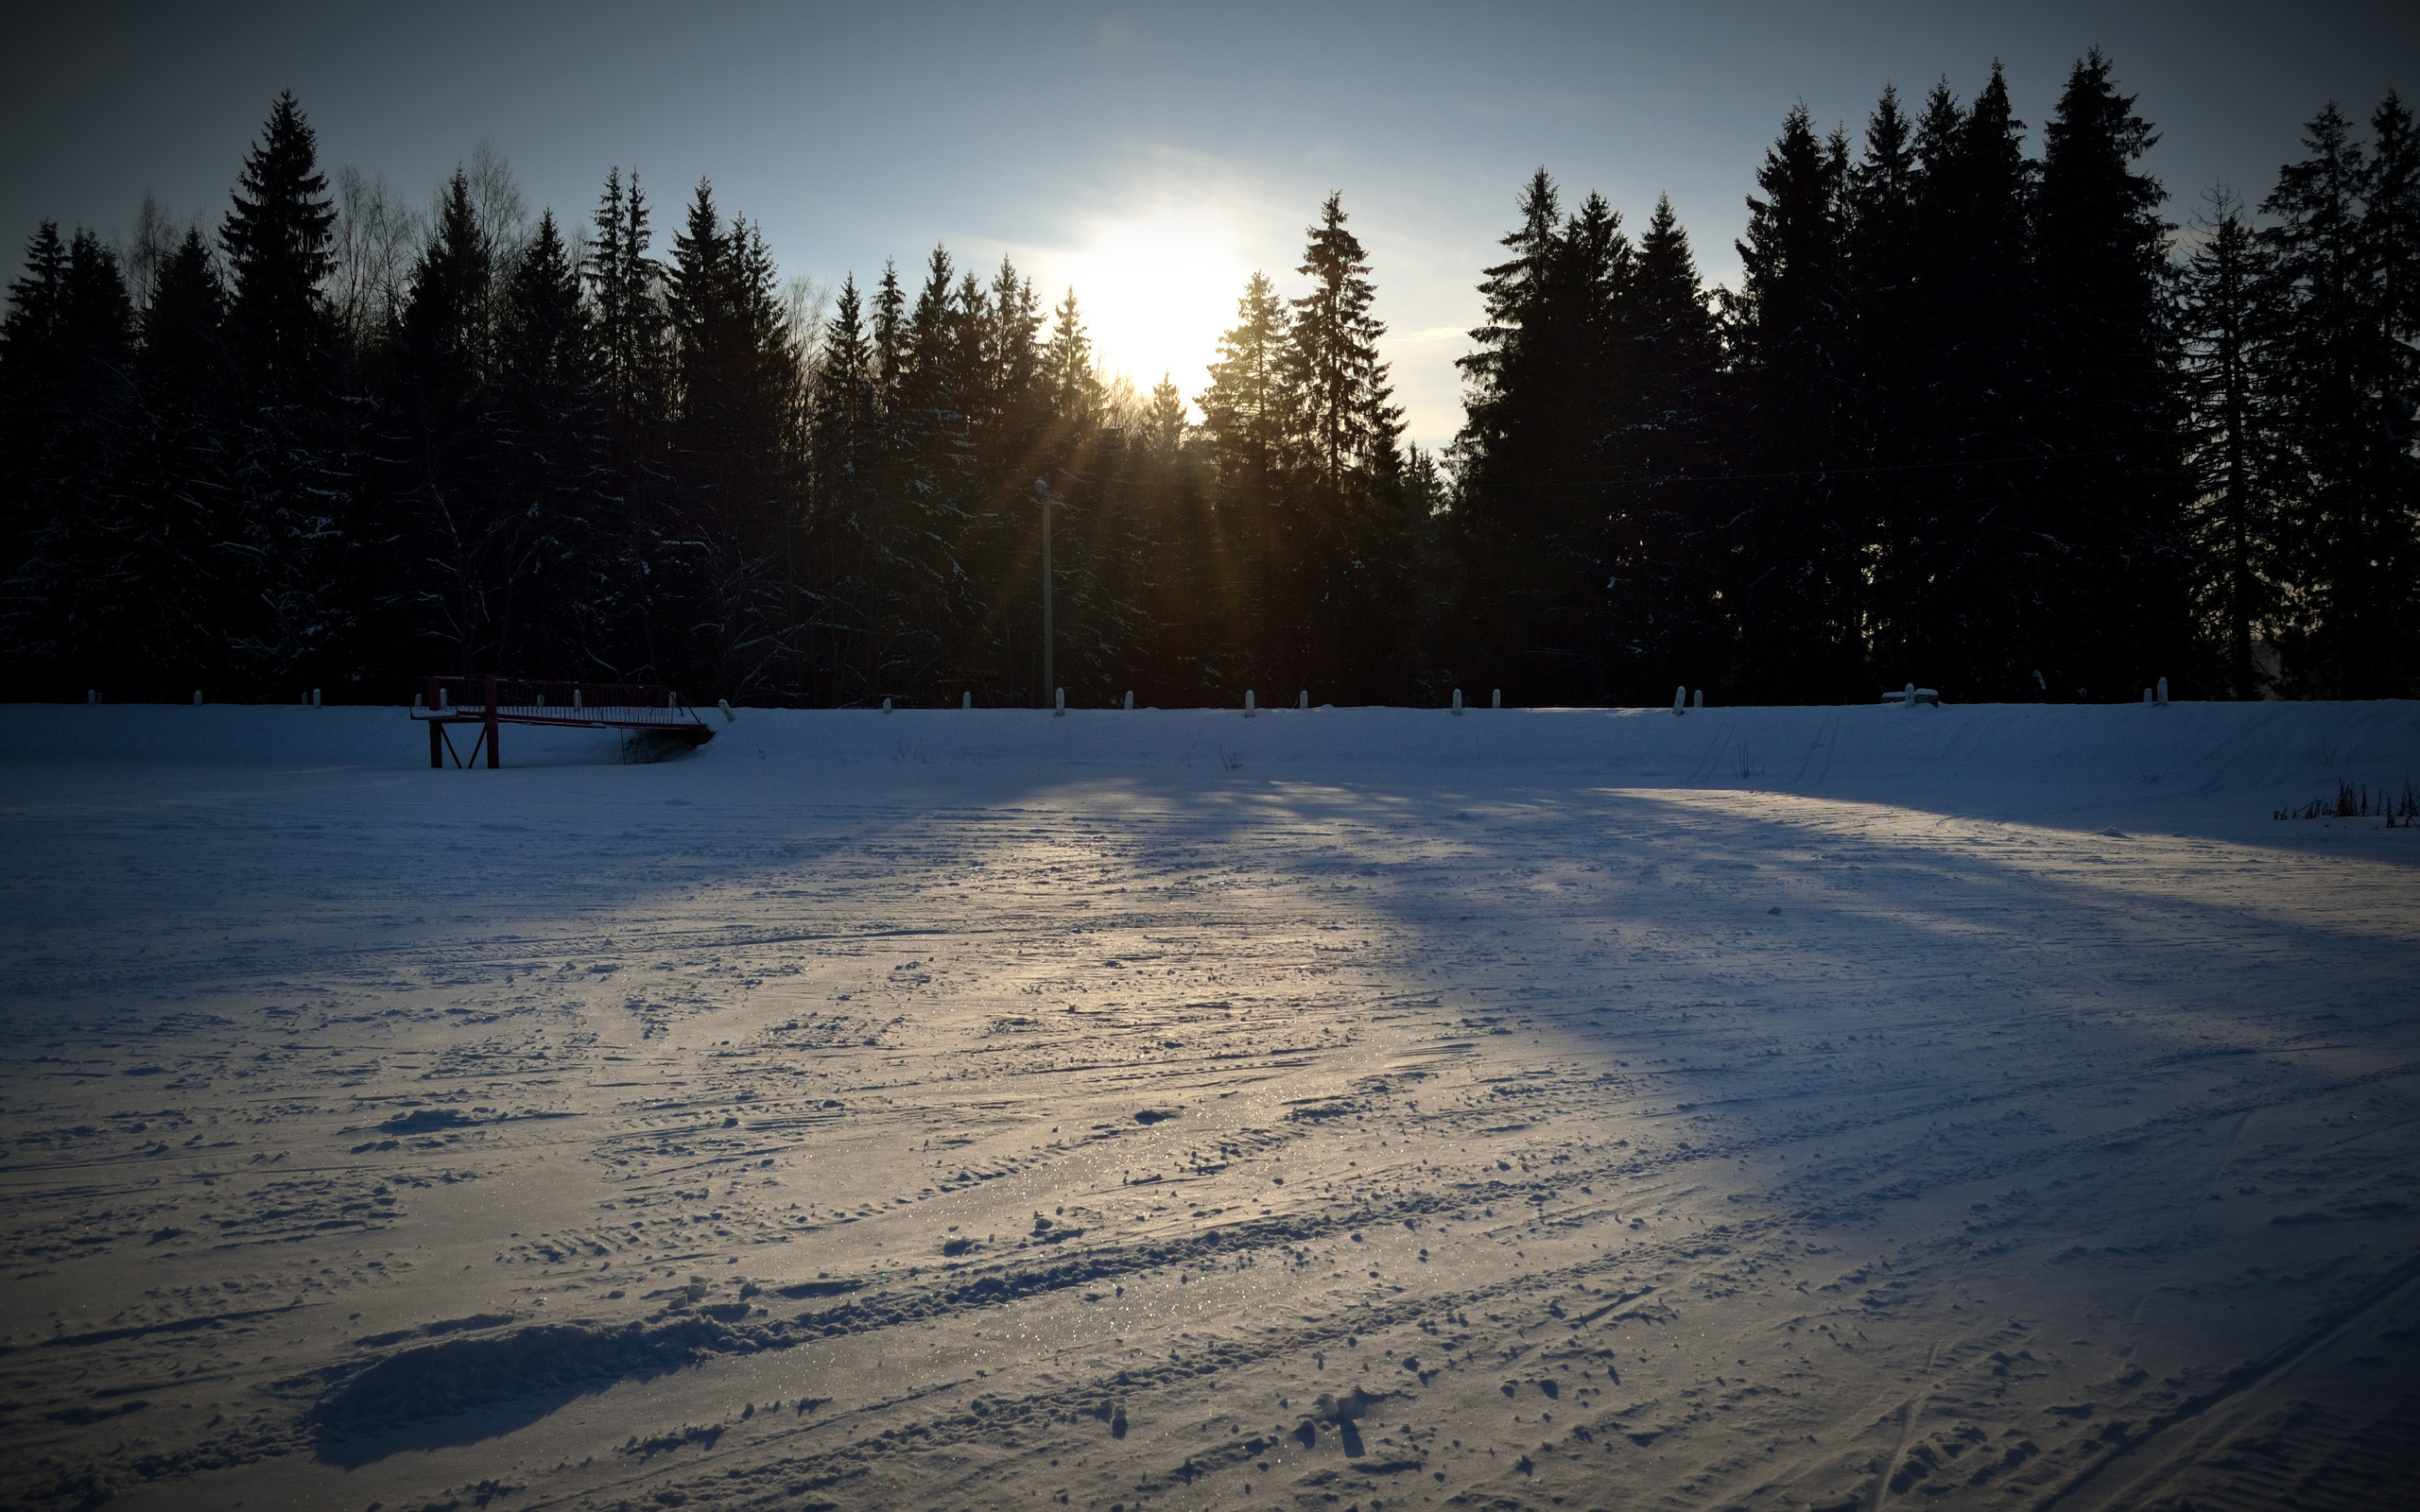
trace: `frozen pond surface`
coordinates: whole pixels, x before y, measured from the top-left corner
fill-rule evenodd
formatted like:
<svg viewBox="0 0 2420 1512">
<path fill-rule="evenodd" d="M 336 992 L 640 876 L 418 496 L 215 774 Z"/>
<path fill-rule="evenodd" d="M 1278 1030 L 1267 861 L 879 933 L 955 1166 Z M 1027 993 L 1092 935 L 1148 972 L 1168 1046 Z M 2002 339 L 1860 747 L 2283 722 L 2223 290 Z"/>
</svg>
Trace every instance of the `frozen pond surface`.
<svg viewBox="0 0 2420 1512">
<path fill-rule="evenodd" d="M 0 991 L 12 1050 L 0 1075 L 2 1501 L 139 1506 L 1392 1507 L 2376 1506 L 2409 1491 L 2420 1415 L 2420 833 L 2364 818 L 2273 821 L 2274 808 L 2420 778 L 2420 705 L 1584 712 L 762 713 L 685 761 L 620 766 L 604 740 L 508 730 L 505 771 L 434 771 L 400 711 L 21 707 L 0 733 Z"/>
</svg>

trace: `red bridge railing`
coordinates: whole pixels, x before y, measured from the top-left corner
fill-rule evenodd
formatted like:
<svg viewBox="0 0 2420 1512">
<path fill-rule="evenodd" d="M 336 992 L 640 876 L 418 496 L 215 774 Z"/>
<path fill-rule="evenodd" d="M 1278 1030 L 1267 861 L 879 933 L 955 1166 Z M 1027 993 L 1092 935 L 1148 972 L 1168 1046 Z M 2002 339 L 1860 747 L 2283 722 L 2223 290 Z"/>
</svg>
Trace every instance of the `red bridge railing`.
<svg viewBox="0 0 2420 1512">
<path fill-rule="evenodd" d="M 484 748 L 488 767 L 500 766 L 500 726 L 507 724 L 665 731 L 695 745 L 711 738 L 713 732 L 700 713 L 682 700 L 676 690 L 661 685 L 556 681 L 483 675 L 471 677 L 428 677 L 415 695 L 412 717 L 428 725 L 431 766 L 441 766 L 453 748 L 446 727 L 475 724 L 482 728 L 467 756 L 455 756 L 458 766 L 475 764 Z"/>
</svg>

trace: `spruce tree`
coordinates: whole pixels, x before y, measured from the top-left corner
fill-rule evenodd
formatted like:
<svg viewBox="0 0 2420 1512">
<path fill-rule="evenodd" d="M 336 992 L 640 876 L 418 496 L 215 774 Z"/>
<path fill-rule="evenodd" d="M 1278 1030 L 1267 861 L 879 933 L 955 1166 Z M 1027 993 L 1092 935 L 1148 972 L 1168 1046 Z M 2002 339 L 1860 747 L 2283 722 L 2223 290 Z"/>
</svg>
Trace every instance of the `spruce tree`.
<svg viewBox="0 0 2420 1512">
<path fill-rule="evenodd" d="M 2264 370 L 2271 318 L 2266 251 L 2231 195 L 2213 190 L 2204 235 L 2179 275 L 2177 319 L 2188 431 L 2187 463 L 2193 490 L 2194 599 L 2220 690 L 2235 699 L 2257 698 L 2266 689 L 2255 642 L 2265 637 L 2277 600 L 2277 570 L 2284 543 L 2278 539 L 2273 416 Z"/>
<path fill-rule="evenodd" d="M 1286 307 L 1264 273 L 1253 273 L 1237 304 L 1237 322 L 1220 336 L 1218 358 L 1208 367 L 1209 384 L 1201 400 L 1204 429 L 1211 438 L 1222 478 L 1232 489 L 1258 493 L 1275 486 L 1277 475 L 1287 467 L 1296 428 L 1297 405 L 1286 364 L 1289 326 Z"/>
<path fill-rule="evenodd" d="M 1741 287 L 1729 305 L 1740 442 L 1735 471 L 1761 477 L 1729 489 L 1732 526 L 1709 543 L 1722 553 L 1734 582 L 1724 598 L 1740 661 L 1735 668 L 1707 668 L 1727 678 L 1739 696 L 1777 701 L 1831 700 L 1861 691 L 1867 679 L 1870 524 L 1858 490 L 1839 483 L 1833 470 L 1853 465 L 1854 366 L 1843 222 L 1848 163 L 1843 136 L 1819 137 L 1804 105 L 1792 109 L 1756 178 L 1761 197 L 1749 197 Z"/>
<path fill-rule="evenodd" d="M 1725 354 L 1686 234 L 1667 197 L 1662 197 L 1639 239 L 1626 300 L 1631 398 L 1627 412 L 1620 503 L 1612 521 L 1602 585 L 1609 623 L 1606 675 L 1610 698 L 1658 702 L 1673 678 L 1702 677 L 1715 665 L 1710 650 L 1721 643 L 1712 569 L 1720 531 L 1727 518 L 1727 494 L 1703 481 L 1732 465 L 1719 451 Z"/>
<path fill-rule="evenodd" d="M 492 387 L 499 501 L 524 514 L 523 576 L 515 586 L 510 653 L 522 665 L 556 676 L 580 675 L 596 664 L 594 583 L 610 573 L 614 531 L 602 512 L 599 486 L 606 473 L 606 434 L 592 383 L 590 321 L 579 276 L 550 209 L 546 210 L 511 266 L 497 301 Z"/>
<path fill-rule="evenodd" d="M 2331 103 L 2307 127 L 2305 160 L 2286 166 L 2262 208 L 2274 221 L 2263 235 L 2273 255 L 2273 296 L 2281 317 L 2273 368 L 2290 482 L 2293 554 L 2291 611 L 2281 634 L 2288 691 L 2325 696 L 2379 696 L 2408 685 L 2413 662 L 2403 643 L 2410 634 L 2407 582 L 2399 579 L 2410 558 L 2409 454 L 2409 388 L 2397 383 L 2387 267 L 2395 249 L 2381 233 L 2393 214 L 2372 222 L 2367 201 L 2381 180 L 2344 114 Z"/>
<path fill-rule="evenodd" d="M 635 169 L 625 190 L 618 168 L 611 169 L 596 215 L 587 265 L 595 347 L 593 369 L 600 398 L 622 430 L 625 447 L 642 419 L 661 413 L 664 327 L 659 294 L 661 271 L 650 256 L 649 211 Z"/>
<path fill-rule="evenodd" d="M 2048 126 L 2034 211 L 2033 284 L 2040 300 L 2030 439 L 2056 460 L 2039 475 L 2035 519 L 2057 565 L 2036 592 L 2066 621 L 2060 659 L 2089 685 L 2126 692 L 2176 671 L 2187 654 L 2180 415 L 2174 403 L 2168 308 L 2167 224 L 2158 214 L 2166 191 L 2136 165 L 2158 137 L 2113 85 L 2110 61 L 2096 49 L 2075 66 Z M 2029 669 L 2010 664 L 1996 680 L 2003 695 L 2019 687 Z"/>
<path fill-rule="evenodd" d="M 1321 484 L 1339 494 L 1391 463 L 1402 412 L 1387 403 L 1392 396 L 1387 365 L 1378 358 L 1376 344 L 1387 330 L 1370 312 L 1375 296 L 1368 260 L 1358 240 L 1346 228 L 1340 194 L 1332 194 L 1322 206 L 1298 272 L 1312 280 L 1311 292 L 1293 301 L 1289 350 L 1291 385 L 1299 396 L 1311 465 Z"/>
<path fill-rule="evenodd" d="M 491 246 L 471 201 L 467 178 L 458 167 L 440 195 L 428 238 L 415 262 L 399 326 L 393 406 L 404 460 L 391 495 L 404 505 L 405 557 L 415 568 L 405 613 L 415 639 L 430 646 L 441 667 L 460 674 L 518 670 L 507 637 L 514 589 L 527 569 L 521 539 L 527 510 L 504 497 L 488 387 L 491 338 L 489 317 L 493 268 Z"/>
<path fill-rule="evenodd" d="M 248 153 L 220 238 L 232 282 L 231 322 L 238 350 L 254 378 L 279 389 L 319 379 L 331 331 L 321 286 L 332 270 L 331 234 L 336 216 L 326 177 L 316 164 L 316 137 L 290 90 L 278 95 L 259 140 Z"/>
<path fill-rule="evenodd" d="M 1375 293 L 1367 254 L 1347 227 L 1339 194 L 1330 195 L 1312 227 L 1299 272 L 1310 280 L 1309 292 L 1293 301 L 1286 369 L 1299 409 L 1306 467 L 1295 492 L 1301 531 L 1285 593 L 1272 608 L 1283 637 L 1269 666 L 1289 682 L 1321 679 L 1355 697 L 1383 696 L 1389 660 L 1405 640 L 1398 619 L 1404 602 L 1392 575 L 1400 543 L 1400 409 L 1391 404 L 1389 371 L 1376 348 L 1387 328 L 1372 313 Z"/>
</svg>

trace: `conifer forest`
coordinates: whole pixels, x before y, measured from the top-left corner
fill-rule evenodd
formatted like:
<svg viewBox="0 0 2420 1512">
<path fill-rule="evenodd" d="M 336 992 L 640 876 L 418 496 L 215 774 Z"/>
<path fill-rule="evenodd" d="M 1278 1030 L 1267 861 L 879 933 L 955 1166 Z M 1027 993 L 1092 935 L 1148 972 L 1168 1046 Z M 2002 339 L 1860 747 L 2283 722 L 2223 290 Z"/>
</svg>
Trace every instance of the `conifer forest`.
<svg viewBox="0 0 2420 1512">
<path fill-rule="evenodd" d="M 0 335 L 0 679 L 10 699 L 223 700 L 400 702 L 431 671 L 672 684 L 691 699 L 799 706 L 1073 705 L 1291 702 L 1442 704 L 1457 687 L 1512 705 L 1656 704 L 1683 683 L 1724 703 L 1863 702 L 1912 679 L 1960 701 L 2129 701 L 2162 676 L 2185 697 L 2411 697 L 2420 692 L 2420 146 L 2407 105 L 2321 109 L 2272 185 L 2172 194 L 2142 166 L 2155 131 L 2098 52 L 2079 61 L 2039 129 L 2014 118 L 2004 80 L 1881 98 L 1855 133 L 1789 111 L 1755 177 L 1735 290 L 1709 290 L 1671 206 L 1620 207 L 1541 170 L 1507 190 L 1501 248 L 1472 249 L 1486 316 L 1461 362 L 1466 418 L 1442 452 L 1406 444 L 1375 313 L 1387 250 L 1356 235 L 1349 191 L 1310 206 L 1300 263 L 1249 280 L 1202 392 L 1131 386 L 1096 362 L 1080 297 L 936 249 L 795 297 L 759 227 L 703 181 L 666 197 L 626 166 L 605 170 L 595 205 L 530 211 L 492 155 L 472 159 L 421 209 L 320 160 L 302 101 L 275 100 L 215 225 L 144 215 L 128 240 L 45 223 L 24 251 Z"/>
</svg>

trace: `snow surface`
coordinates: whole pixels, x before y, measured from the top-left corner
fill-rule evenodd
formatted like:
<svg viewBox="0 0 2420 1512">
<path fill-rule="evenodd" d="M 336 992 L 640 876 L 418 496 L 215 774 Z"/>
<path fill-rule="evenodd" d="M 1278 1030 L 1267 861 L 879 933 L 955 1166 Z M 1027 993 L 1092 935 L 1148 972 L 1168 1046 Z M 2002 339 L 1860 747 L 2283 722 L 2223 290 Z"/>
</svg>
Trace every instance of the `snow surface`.
<svg viewBox="0 0 2420 1512">
<path fill-rule="evenodd" d="M 4 1500 L 40 1505 L 659 1505 L 939 1507 L 1423 1506 L 2377 1505 L 2401 1492 L 2420 1441 L 2419 833 L 2369 820 L 2272 820 L 2350 782 L 2420 781 L 2420 704 L 1648 711 L 746 712 L 694 757 L 624 765 L 610 736 L 507 728 L 505 770 L 436 771 L 402 710 L 109 706 L 0 710 L 0 995 L 16 1049 L 0 1082 Z"/>
</svg>

